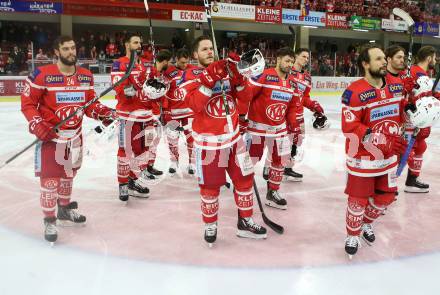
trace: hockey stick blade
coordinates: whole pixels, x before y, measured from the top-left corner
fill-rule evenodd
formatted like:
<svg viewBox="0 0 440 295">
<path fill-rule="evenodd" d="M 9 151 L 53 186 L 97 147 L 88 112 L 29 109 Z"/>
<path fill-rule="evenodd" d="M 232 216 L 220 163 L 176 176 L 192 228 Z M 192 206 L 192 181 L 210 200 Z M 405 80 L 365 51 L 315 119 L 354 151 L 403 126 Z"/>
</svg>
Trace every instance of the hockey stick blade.
<svg viewBox="0 0 440 295">
<path fill-rule="evenodd" d="M 260 211 L 261 211 L 263 220 L 265 224 L 269 226 L 272 230 L 279 234 L 283 234 L 284 230 L 284 228 L 280 225 L 275 223 L 268 218 L 265 213 L 262 204 L 258 189 L 254 178 L 253 183 L 253 185 L 255 193 L 259 207 Z"/>
<path fill-rule="evenodd" d="M 414 25 L 415 23 L 411 16 L 408 13 L 401 9 L 397 7 L 394 7 L 392 13 L 395 15 L 401 18 L 407 23 L 408 27 L 410 27 Z"/>
<path fill-rule="evenodd" d="M 98 96 L 97 96 L 78 109 L 70 115 L 61 121 L 52 128 L 53 131 L 57 129 L 72 118 L 95 102 L 118 86 L 129 77 L 132 70 L 134 66 L 136 58 L 136 51 L 132 49 L 131 53 L 129 65 L 127 69 L 125 74 L 113 85 L 106 89 Z M 0 169 L 1 169 L 14 160 L 26 151 L 39 142 L 39 139 L 35 139 L 34 141 L 24 148 L 19 152 L 5 161 L 0 165 Z"/>
</svg>

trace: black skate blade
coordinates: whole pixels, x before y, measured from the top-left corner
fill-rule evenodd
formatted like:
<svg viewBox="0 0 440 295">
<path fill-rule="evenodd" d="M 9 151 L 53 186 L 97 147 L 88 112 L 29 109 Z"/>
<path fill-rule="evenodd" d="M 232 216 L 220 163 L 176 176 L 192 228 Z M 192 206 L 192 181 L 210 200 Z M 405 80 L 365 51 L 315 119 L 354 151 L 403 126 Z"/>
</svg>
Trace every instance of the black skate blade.
<svg viewBox="0 0 440 295">
<path fill-rule="evenodd" d="M 268 218 L 265 214 L 266 213 L 262 213 L 263 220 L 265 224 L 269 226 L 272 230 L 279 234 L 283 234 L 284 232 L 284 227 L 275 223 Z"/>
</svg>

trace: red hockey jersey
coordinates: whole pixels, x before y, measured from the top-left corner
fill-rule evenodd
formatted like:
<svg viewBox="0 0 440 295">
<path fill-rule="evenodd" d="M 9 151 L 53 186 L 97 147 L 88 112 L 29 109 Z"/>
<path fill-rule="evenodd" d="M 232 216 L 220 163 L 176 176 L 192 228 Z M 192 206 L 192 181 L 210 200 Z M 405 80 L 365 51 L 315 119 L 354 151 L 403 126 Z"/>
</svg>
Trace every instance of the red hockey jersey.
<svg viewBox="0 0 440 295">
<path fill-rule="evenodd" d="M 297 83 L 298 90 L 301 94 L 300 98 L 297 104 L 297 120 L 303 119 L 304 115 L 304 107 L 309 108 L 307 109 L 313 110 L 314 105 L 314 101 L 310 98 L 310 92 L 312 87 L 312 83 L 311 76 L 308 72 L 303 72 L 292 69 L 291 74 L 293 76 L 293 80 Z"/>
<path fill-rule="evenodd" d="M 216 83 L 213 89 L 210 89 L 201 84 L 197 78 L 201 75 L 204 70 L 203 68 L 193 68 L 185 71 L 184 78 L 179 86 L 180 95 L 185 98 L 185 100 L 194 113 L 194 119 L 192 125 L 194 141 L 195 146 L 202 149 L 215 150 L 230 147 L 240 139 L 238 124 L 237 97 L 237 92 L 242 91 L 245 87 L 239 87 L 231 86 L 230 80 L 227 78 L 223 80 L 223 89 L 225 93 L 231 116 L 233 130 L 229 130 L 223 101 L 220 80 Z"/>
<path fill-rule="evenodd" d="M 125 120 L 143 122 L 149 121 L 153 119 L 152 105 L 150 100 L 142 94 L 142 87 L 148 75 L 147 70 L 142 61 L 141 63 L 136 63 L 128 79 L 123 82 L 115 88 L 117 102 L 116 109 L 118 117 Z M 112 83 L 116 83 L 123 76 L 124 76 L 129 64 L 129 58 L 125 56 L 120 58 L 113 63 L 111 75 Z M 128 87 L 133 87 L 137 93 L 132 97 L 127 97 L 124 93 L 124 89 Z"/>
<path fill-rule="evenodd" d="M 93 76 L 89 70 L 80 67 L 76 67 L 76 71 L 74 75 L 68 76 L 63 75 L 59 70 L 57 64 L 52 64 L 37 68 L 26 80 L 25 88 L 21 96 L 21 110 L 31 126 L 42 119 L 54 125 L 66 118 L 82 106 L 95 97 Z M 80 135 L 82 122 L 83 114 L 79 113 L 60 127 L 58 133 L 58 138 L 53 141 L 64 141 L 73 139 Z M 85 114 L 89 117 L 96 119 L 105 110 L 110 109 L 96 101 L 85 110 Z"/>
<path fill-rule="evenodd" d="M 165 97 L 167 102 L 167 109 L 171 114 L 171 118 L 174 120 L 189 117 L 193 115 L 193 111 L 189 107 L 187 103 L 183 98 L 180 91 L 179 87 L 185 80 L 186 71 L 184 71 L 177 68 L 173 66 L 171 66 L 165 71 L 164 75 L 170 82 L 170 87 Z M 186 70 L 194 69 L 194 66 L 189 65 Z"/>
<path fill-rule="evenodd" d="M 285 80 L 279 77 L 275 69 L 271 68 L 266 70 L 257 78 L 253 79 L 249 79 L 244 94 L 251 96 L 249 110 L 248 114 L 249 124 L 247 132 L 251 134 L 272 137 L 278 137 L 287 134 L 287 127 L 286 123 L 293 127 L 296 123 L 296 110 L 299 103 L 299 95 L 297 87 L 292 75 L 288 75 Z"/>
<path fill-rule="evenodd" d="M 385 78 L 385 85 L 380 89 L 374 88 L 363 78 L 352 83 L 344 92 L 342 96 L 342 130 L 346 138 L 346 144 L 345 149 L 347 158 L 346 162 L 348 173 L 358 176 L 370 177 L 382 175 L 386 174 L 397 166 L 397 156 L 394 155 L 384 158 L 381 152 L 375 147 L 371 145 L 365 146 L 362 141 L 368 129 L 372 132 L 377 132 L 387 134 L 401 134 L 401 128 L 404 121 L 404 110 L 405 100 L 403 94 L 404 89 L 400 79 L 387 74 Z"/>
</svg>

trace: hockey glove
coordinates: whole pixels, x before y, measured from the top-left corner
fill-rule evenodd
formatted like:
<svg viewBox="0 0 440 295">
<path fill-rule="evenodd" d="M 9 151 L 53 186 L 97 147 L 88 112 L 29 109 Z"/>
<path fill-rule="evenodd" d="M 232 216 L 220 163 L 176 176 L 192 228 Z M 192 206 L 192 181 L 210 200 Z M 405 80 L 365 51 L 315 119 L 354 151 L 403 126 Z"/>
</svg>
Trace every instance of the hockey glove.
<svg viewBox="0 0 440 295">
<path fill-rule="evenodd" d="M 321 113 L 314 113 L 314 116 L 315 118 L 313 122 L 313 128 L 320 130 L 328 129 L 330 127 L 330 123 L 325 115 Z"/>
<path fill-rule="evenodd" d="M 124 95 L 127 96 L 125 97 L 130 99 L 133 98 L 136 94 L 136 89 L 131 85 L 127 85 L 129 86 L 124 86 Z"/>
<path fill-rule="evenodd" d="M 315 113 L 319 113 L 324 114 L 324 110 L 320 104 L 316 101 L 313 101 L 313 104 L 311 110 Z"/>
<path fill-rule="evenodd" d="M 245 80 L 244 76 L 239 73 L 237 66 L 237 64 L 240 60 L 240 56 L 235 53 L 231 52 L 230 52 L 228 56 L 228 61 L 227 66 L 231 82 L 232 85 L 236 86 L 243 85 L 245 81 Z"/>
<path fill-rule="evenodd" d="M 228 75 L 228 71 L 226 66 L 227 64 L 227 60 L 220 60 L 212 63 L 205 69 L 199 77 L 201 83 L 205 86 L 210 89 L 214 88 L 216 82 L 221 80 L 227 77 Z"/>
<path fill-rule="evenodd" d="M 56 131 L 52 128 L 55 126 L 46 121 L 45 121 L 40 117 L 34 117 L 32 121 L 30 121 L 29 127 L 29 131 L 33 134 L 40 140 L 44 142 L 50 141 L 55 138 L 57 137 Z"/>
<path fill-rule="evenodd" d="M 419 129 L 419 131 L 416 138 L 419 140 L 425 139 L 428 138 L 431 132 L 431 128 L 429 127 L 425 127 L 427 128 L 423 128 Z"/>
<path fill-rule="evenodd" d="M 401 136 L 397 135 L 393 135 L 376 132 L 374 133 L 370 133 L 366 132 L 368 133 L 364 136 L 363 142 L 366 147 L 368 151 L 368 145 L 373 145 L 377 147 L 382 152 L 384 156 L 388 157 L 392 155 L 400 155 L 404 153 L 406 149 L 407 143 Z"/>
</svg>

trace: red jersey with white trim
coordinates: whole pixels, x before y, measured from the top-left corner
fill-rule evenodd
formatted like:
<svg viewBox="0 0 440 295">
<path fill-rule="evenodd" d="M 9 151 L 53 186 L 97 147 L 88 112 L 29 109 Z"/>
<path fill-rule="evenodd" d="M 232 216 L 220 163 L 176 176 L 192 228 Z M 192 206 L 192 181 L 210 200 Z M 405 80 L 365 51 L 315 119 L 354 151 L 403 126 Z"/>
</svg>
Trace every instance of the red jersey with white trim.
<svg viewBox="0 0 440 295">
<path fill-rule="evenodd" d="M 304 107 L 305 107 L 311 110 L 313 109 L 314 103 L 310 96 L 310 92 L 312 87 L 312 82 L 311 75 L 307 72 L 297 71 L 292 68 L 291 73 L 293 80 L 297 83 L 298 90 L 301 94 L 300 98 L 297 105 L 297 119 L 299 120 L 303 118 L 304 111 Z"/>
<path fill-rule="evenodd" d="M 77 66 L 75 74 L 68 76 L 63 75 L 59 70 L 57 64 L 52 64 L 37 68 L 26 80 L 25 84 L 25 88 L 21 96 L 21 110 L 31 126 L 42 119 L 54 125 L 66 118 L 89 101 L 95 98 L 93 74 L 88 70 Z M 81 129 L 83 114 L 81 112 L 66 122 L 59 128 L 58 137 L 55 141 L 71 140 L 76 137 L 81 133 Z M 87 116 L 96 119 L 103 108 L 109 109 L 98 102 L 95 102 L 83 111 Z"/>
<path fill-rule="evenodd" d="M 155 73 L 154 68 L 146 68 L 142 59 L 140 63 L 136 63 L 128 79 L 127 79 L 115 88 L 117 103 L 116 108 L 116 112 L 119 118 L 130 121 L 145 122 L 153 119 L 152 105 L 150 100 L 142 94 L 142 90 L 143 84 L 146 80 L 148 76 Z M 124 76 L 129 64 L 130 59 L 126 56 L 120 58 L 113 63 L 111 75 L 112 83 L 116 83 L 123 76 Z M 131 97 L 127 97 L 124 93 L 124 88 L 133 87 L 135 91 L 135 95 Z"/>
<path fill-rule="evenodd" d="M 193 111 L 189 107 L 187 103 L 182 96 L 182 92 L 181 92 L 179 87 L 185 80 L 186 71 L 196 68 L 189 64 L 185 71 L 179 69 L 174 66 L 169 66 L 164 75 L 170 82 L 170 87 L 166 95 L 167 107 L 171 114 L 171 118 L 174 120 L 189 117 L 193 115 Z"/>
<path fill-rule="evenodd" d="M 252 97 L 250 103 L 248 115 L 249 123 L 247 130 L 248 133 L 261 136 L 275 137 L 279 137 L 287 134 L 287 127 L 286 123 L 292 126 L 296 125 L 296 109 L 299 102 L 299 95 L 296 84 L 292 75 L 287 75 L 286 79 L 280 78 L 274 68 L 270 68 L 265 70 L 258 78 L 248 80 L 248 84 L 244 92 Z"/>
<path fill-rule="evenodd" d="M 192 125 L 192 134 L 194 138 L 194 143 L 196 147 L 209 150 L 216 150 L 230 147 L 240 139 L 238 124 L 237 97 L 237 93 L 245 88 L 232 86 L 228 77 L 223 80 L 223 85 L 232 120 L 233 130 L 228 130 L 228 126 L 223 101 L 220 81 L 218 81 L 212 89 L 207 88 L 199 82 L 198 77 L 203 74 L 204 68 L 197 67 L 185 71 L 184 78 L 179 86 L 182 96 L 194 113 L 194 119 Z"/>
<path fill-rule="evenodd" d="M 401 128 L 404 122 L 404 112 L 405 100 L 403 95 L 404 89 L 401 80 L 390 75 L 387 75 L 384 80 L 386 84 L 380 89 L 374 88 L 363 78 L 354 82 L 346 89 L 342 95 L 342 130 L 346 138 L 346 144 L 345 149 L 347 158 L 346 162 L 348 173 L 358 176 L 369 177 L 378 176 L 386 174 L 397 166 L 397 156 L 393 155 L 384 159 L 383 155 L 376 147 L 371 145 L 365 146 L 362 142 L 367 130 L 370 129 L 372 133 L 397 134 L 401 134 Z"/>
</svg>

